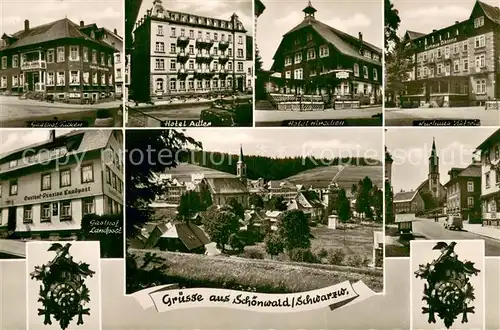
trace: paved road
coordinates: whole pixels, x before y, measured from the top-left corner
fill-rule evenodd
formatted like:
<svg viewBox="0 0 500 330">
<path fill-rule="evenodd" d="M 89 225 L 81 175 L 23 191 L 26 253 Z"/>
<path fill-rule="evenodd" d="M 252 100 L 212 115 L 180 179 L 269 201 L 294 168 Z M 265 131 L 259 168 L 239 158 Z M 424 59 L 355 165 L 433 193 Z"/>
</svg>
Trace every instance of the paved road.
<svg viewBox="0 0 500 330">
<path fill-rule="evenodd" d="M 367 125 L 375 125 L 372 123 L 377 123 L 381 126 L 381 119 L 371 117 L 374 115 L 382 113 L 382 107 L 378 107 L 376 108 L 350 109 L 340 110 L 310 111 L 299 112 L 297 111 L 260 110 L 255 110 L 254 113 L 256 126 L 281 126 L 281 122 L 287 120 L 337 120 L 346 119 L 349 125 L 349 120 L 354 124 L 363 125 L 363 121 Z"/>
<path fill-rule="evenodd" d="M 454 120 L 475 119 L 479 119 L 482 126 L 500 126 L 500 111 L 496 110 L 485 110 L 484 107 L 464 107 L 460 108 L 416 108 L 410 109 L 388 108 L 384 109 L 385 125 L 388 126 L 413 126 L 413 122 L 416 120 L 430 120 L 437 119 Z"/>
<path fill-rule="evenodd" d="M 472 233 L 465 231 L 457 231 L 444 229 L 443 222 L 442 220 L 436 223 L 433 219 L 418 219 L 413 224 L 413 231 L 417 238 L 433 240 L 441 239 L 450 240 L 479 239 L 483 239 L 485 242 L 485 256 L 500 256 L 500 240 L 497 240 Z"/>
</svg>

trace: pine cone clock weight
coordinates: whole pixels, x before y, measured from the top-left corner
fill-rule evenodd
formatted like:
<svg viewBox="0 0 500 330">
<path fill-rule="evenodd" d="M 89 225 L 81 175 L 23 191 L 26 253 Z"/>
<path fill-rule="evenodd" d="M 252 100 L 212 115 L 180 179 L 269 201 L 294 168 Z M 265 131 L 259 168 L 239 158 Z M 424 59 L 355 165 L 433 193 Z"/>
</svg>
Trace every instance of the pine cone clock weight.
<svg viewBox="0 0 500 330">
<path fill-rule="evenodd" d="M 51 316 L 58 322 L 62 330 L 67 329 L 71 321 L 78 316 L 77 325 L 84 324 L 83 319 L 83 315 L 90 315 L 90 309 L 84 307 L 90 300 L 90 294 L 89 290 L 85 284 L 85 279 L 92 276 L 96 273 L 89 268 L 89 264 L 81 262 L 75 262 L 69 252 L 71 246 L 70 242 L 64 245 L 57 243 L 51 245 L 48 251 L 54 251 L 56 254 L 54 258 L 46 264 L 39 266 L 35 266 L 34 272 L 30 273 L 31 278 L 41 282 L 38 302 L 41 302 L 44 308 L 38 309 L 38 315 L 44 315 L 44 325 L 52 324 Z"/>
<path fill-rule="evenodd" d="M 468 323 L 467 313 L 475 313 L 474 307 L 469 305 L 475 298 L 474 289 L 470 283 L 470 277 L 478 274 L 480 271 L 474 267 L 474 263 L 469 261 L 460 261 L 454 250 L 457 243 L 455 242 L 448 244 L 444 242 L 440 242 L 432 249 L 441 251 L 441 255 L 430 263 L 418 265 L 420 269 L 414 272 L 415 276 L 425 280 L 423 301 L 427 302 L 427 307 L 422 307 L 422 314 L 428 314 L 428 323 L 436 323 L 435 315 L 442 319 L 446 327 L 450 328 L 453 324 L 456 318 L 461 314 L 462 316 L 461 323 Z"/>
</svg>

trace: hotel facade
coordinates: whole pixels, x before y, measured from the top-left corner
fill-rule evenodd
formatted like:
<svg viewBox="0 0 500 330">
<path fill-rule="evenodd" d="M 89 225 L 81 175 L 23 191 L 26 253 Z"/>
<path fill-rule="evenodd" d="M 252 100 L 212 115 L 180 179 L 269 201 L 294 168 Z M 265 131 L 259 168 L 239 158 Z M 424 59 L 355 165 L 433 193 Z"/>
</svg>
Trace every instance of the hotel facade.
<svg viewBox="0 0 500 330">
<path fill-rule="evenodd" d="M 481 153 L 481 204 L 483 225 L 500 227 L 500 215 L 498 212 L 498 205 L 500 205 L 500 130 L 497 130 L 489 137 L 477 148 Z"/>
<path fill-rule="evenodd" d="M 427 34 L 411 31 L 407 31 L 404 38 L 405 47 L 409 49 L 411 54 L 412 70 L 408 74 L 408 79 L 405 83 L 406 90 L 402 101 L 411 102 L 418 102 L 422 105 L 429 104 L 440 106 L 473 106 L 484 105 L 485 101 L 499 99 L 500 92 L 500 8 L 476 1 L 470 16 L 465 20 Z"/>
<path fill-rule="evenodd" d="M 82 217 L 87 214 L 121 214 L 123 210 L 123 192 L 122 157 L 120 153 L 122 148 L 122 131 L 81 130 L 55 137 L 55 131 L 51 131 L 50 138 L 46 141 L 5 154 L 0 160 L 0 231 L 9 231 L 18 237 L 41 238 L 75 238 L 81 228 Z"/>
<path fill-rule="evenodd" d="M 71 103 L 87 103 L 113 100 L 115 95 L 114 58 L 115 48 L 103 41 L 105 29 L 99 28 L 94 24 L 85 25 L 83 21 L 78 25 L 65 18 L 60 20 L 38 26 L 32 27 L 27 19 L 24 23 L 24 29 L 11 34 L 3 33 L 0 45 L 0 93 L 7 95 L 23 95 L 27 98 L 56 100 Z"/>
<path fill-rule="evenodd" d="M 218 93 L 228 91 L 235 91 L 246 92 L 249 84 L 247 75 L 252 72 L 248 63 L 253 64 L 247 57 L 246 43 L 247 32 L 235 13 L 229 20 L 205 17 L 192 14 L 171 11 L 164 9 L 161 0 L 155 0 L 152 9 L 148 10 L 146 15 L 137 22 L 134 32 L 134 47 L 131 60 L 131 98 L 136 100 L 149 99 L 155 100 L 173 97 L 202 95 L 213 92 Z"/>
</svg>

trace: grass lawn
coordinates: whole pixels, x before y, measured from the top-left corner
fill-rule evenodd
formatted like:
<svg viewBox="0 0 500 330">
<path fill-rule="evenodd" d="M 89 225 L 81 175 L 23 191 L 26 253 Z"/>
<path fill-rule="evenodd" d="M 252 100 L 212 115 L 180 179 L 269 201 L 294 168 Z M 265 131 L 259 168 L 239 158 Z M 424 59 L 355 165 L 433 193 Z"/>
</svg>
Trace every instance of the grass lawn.
<svg viewBox="0 0 500 330">
<path fill-rule="evenodd" d="M 383 288 L 383 271 L 369 268 L 359 269 L 339 266 L 307 264 L 287 262 L 279 262 L 271 260 L 261 260 L 222 256 L 210 256 L 153 250 L 147 250 L 129 249 L 129 253 L 141 264 L 144 257 L 147 252 L 155 253 L 165 260 L 167 267 L 164 272 L 165 278 L 165 284 L 174 283 L 179 283 L 181 287 L 223 288 L 264 293 L 285 293 L 302 292 L 327 287 L 348 280 L 352 282 L 361 280 L 369 287 L 376 292 L 381 292 Z"/>
</svg>

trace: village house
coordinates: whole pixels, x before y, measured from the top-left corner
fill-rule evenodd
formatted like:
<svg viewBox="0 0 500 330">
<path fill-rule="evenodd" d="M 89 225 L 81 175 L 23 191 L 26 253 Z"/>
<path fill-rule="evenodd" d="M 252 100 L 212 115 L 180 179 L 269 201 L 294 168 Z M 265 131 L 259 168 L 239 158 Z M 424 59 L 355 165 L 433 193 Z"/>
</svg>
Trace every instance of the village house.
<svg viewBox="0 0 500 330">
<path fill-rule="evenodd" d="M 268 191 L 268 197 L 269 199 L 275 196 L 281 196 L 287 202 L 295 198 L 298 194 L 298 190 L 297 186 L 286 180 L 271 180 L 266 183 L 266 188 Z"/>
<path fill-rule="evenodd" d="M 478 161 L 472 161 L 474 162 L 465 168 L 453 168 L 448 172 L 450 179 L 445 185 L 447 190 L 446 199 L 447 214 L 459 214 L 462 219 L 472 221 L 481 219 L 481 205 L 480 201 L 481 191 L 481 163 Z"/>
<path fill-rule="evenodd" d="M 400 192 L 395 194 L 393 199 L 394 207 L 394 213 L 398 214 L 399 213 L 419 213 L 424 211 L 424 202 L 421 196 L 417 190 L 413 191 L 405 192 Z"/>
<path fill-rule="evenodd" d="M 307 216 L 311 219 L 316 219 L 321 216 L 324 209 L 325 208 L 321 200 L 319 195 L 313 190 L 304 190 L 300 191 L 294 199 L 289 201 L 287 205 L 287 210 L 299 210 L 303 212 Z"/>
<path fill-rule="evenodd" d="M 57 137 L 53 129 L 48 140 L 15 150 L 3 155 L 0 159 L 0 230 L 12 230 L 19 237 L 42 238 L 57 237 L 61 238 L 76 237 L 81 228 L 82 217 L 88 214 L 119 214 L 123 212 L 123 169 L 121 153 L 122 143 L 122 134 L 120 130 L 77 130 Z"/>
</svg>

